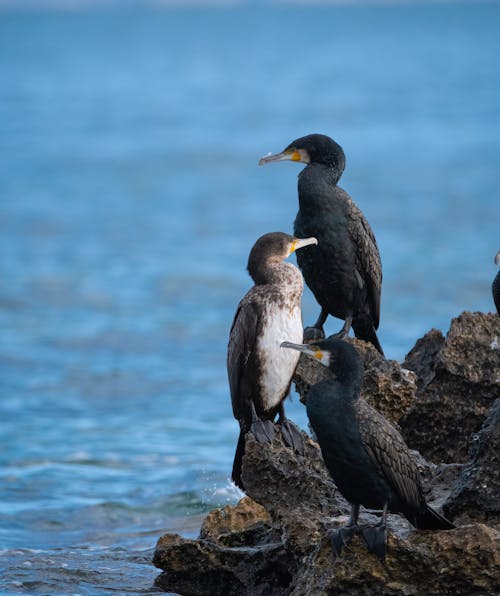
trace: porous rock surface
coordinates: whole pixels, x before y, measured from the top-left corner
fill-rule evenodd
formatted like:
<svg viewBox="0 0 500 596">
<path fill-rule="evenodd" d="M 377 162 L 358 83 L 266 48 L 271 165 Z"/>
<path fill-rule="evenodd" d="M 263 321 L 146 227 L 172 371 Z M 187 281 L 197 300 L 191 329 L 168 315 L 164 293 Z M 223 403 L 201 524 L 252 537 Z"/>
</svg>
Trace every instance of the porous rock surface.
<svg viewBox="0 0 500 596">
<path fill-rule="evenodd" d="M 236 505 L 215 510 L 207 516 L 197 541 L 169 533 L 158 540 L 153 563 L 164 571 L 155 582 L 164 590 L 187 596 L 231 595 L 248 596 L 395 594 L 402 595 L 455 594 L 500 594 L 499 506 L 499 438 L 500 402 L 498 392 L 500 377 L 500 352 L 494 345 L 500 338 L 500 316 L 465 313 L 453 321 L 447 337 L 434 330 L 418 341 L 401 368 L 395 361 L 385 361 L 369 344 L 351 339 L 365 362 L 364 396 L 393 422 L 401 425 L 411 446 L 435 461 L 428 462 L 415 450 L 428 502 L 437 508 L 444 504 L 444 513 L 456 522 L 456 530 L 419 532 L 399 515 L 388 516 L 388 551 L 384 564 L 368 552 L 360 537 L 355 537 L 338 558 L 332 552 L 328 531 L 347 522 L 349 506 L 337 490 L 324 465 L 317 444 L 304 433 L 305 454 L 293 453 L 277 434 L 272 444 L 260 444 L 249 434 L 243 464 L 243 481 L 248 495 Z M 295 378 L 298 390 L 301 395 L 327 371 L 302 355 Z M 375 514 L 362 509 L 361 521 L 375 521 Z M 446 407 L 440 405 L 439 399 L 446 400 Z"/>
<path fill-rule="evenodd" d="M 451 517 L 465 521 L 481 521 L 489 524 L 499 529 L 500 511 L 500 397 L 494 403 L 486 420 L 480 432 L 472 437 L 470 453 L 470 461 L 464 466 L 461 474 L 444 506 L 445 513 Z"/>
<path fill-rule="evenodd" d="M 496 314 L 464 312 L 452 321 L 447 336 L 443 337 L 439 331 L 432 330 L 421 339 L 406 357 L 403 367 L 415 371 L 419 378 L 417 398 L 400 423 L 406 441 L 411 448 L 419 450 L 424 457 L 434 462 L 468 462 L 471 436 L 479 431 L 493 403 L 500 395 L 500 317 Z"/>
</svg>

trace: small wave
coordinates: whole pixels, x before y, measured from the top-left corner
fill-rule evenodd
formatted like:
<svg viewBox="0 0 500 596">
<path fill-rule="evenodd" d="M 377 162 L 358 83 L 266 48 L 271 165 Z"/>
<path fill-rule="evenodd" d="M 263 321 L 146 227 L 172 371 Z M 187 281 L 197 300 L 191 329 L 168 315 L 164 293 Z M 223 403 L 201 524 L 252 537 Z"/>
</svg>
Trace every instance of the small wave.
<svg viewBox="0 0 500 596">
<path fill-rule="evenodd" d="M 230 504 L 234 504 L 244 496 L 244 494 L 231 480 L 227 479 L 226 484 L 222 485 L 214 484 L 212 486 L 205 488 L 202 492 L 202 497 L 203 503 L 211 508 L 214 507 L 221 507 Z"/>
</svg>

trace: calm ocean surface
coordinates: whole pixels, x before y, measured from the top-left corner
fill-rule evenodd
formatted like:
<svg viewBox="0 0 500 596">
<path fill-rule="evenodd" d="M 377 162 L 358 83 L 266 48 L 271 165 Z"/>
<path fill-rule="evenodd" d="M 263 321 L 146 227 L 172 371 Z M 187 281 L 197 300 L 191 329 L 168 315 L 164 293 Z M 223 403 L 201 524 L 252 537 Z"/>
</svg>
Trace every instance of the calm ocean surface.
<svg viewBox="0 0 500 596">
<path fill-rule="evenodd" d="M 157 572 L 149 563 L 157 537 L 169 530 L 195 536 L 203 512 L 239 498 L 228 480 L 238 429 L 231 412 L 225 372 L 226 339 L 237 302 L 250 286 L 245 269 L 248 252 L 256 237 L 270 230 L 290 231 L 297 207 L 296 179 L 300 166 L 289 163 L 257 168 L 258 158 L 309 132 L 327 132 L 343 145 L 349 162 L 342 183 L 365 213 L 378 239 L 384 274 L 380 338 L 388 357 L 400 359 L 431 326 L 447 331 L 449 320 L 465 309 L 492 311 L 490 285 L 495 273 L 493 257 L 500 248 L 500 4 L 468 4 L 306 7 L 267 5 L 180 9 L 152 8 L 17 11 L 3 7 L 0 11 L 0 594 L 149 594 Z M 310 294 L 304 296 L 304 322 L 314 322 L 319 310 Z M 287 412 L 304 427 L 303 407 L 294 399 Z M 326 330 L 334 332 L 341 322 L 332 320 Z"/>
</svg>

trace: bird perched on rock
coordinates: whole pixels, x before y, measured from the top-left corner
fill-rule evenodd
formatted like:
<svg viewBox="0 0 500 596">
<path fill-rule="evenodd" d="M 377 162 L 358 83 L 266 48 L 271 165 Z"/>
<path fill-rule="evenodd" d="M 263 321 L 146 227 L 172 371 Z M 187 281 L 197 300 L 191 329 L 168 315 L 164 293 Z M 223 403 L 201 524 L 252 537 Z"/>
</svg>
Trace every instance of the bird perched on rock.
<svg viewBox="0 0 500 596">
<path fill-rule="evenodd" d="M 284 233 L 277 232 L 265 234 L 257 240 L 249 254 L 248 271 L 255 284 L 240 302 L 231 328 L 228 347 L 227 366 L 233 412 L 240 425 L 240 433 L 233 464 L 232 479 L 242 489 L 241 469 L 245 443 L 245 435 L 250 429 L 258 441 L 271 441 L 275 433 L 273 420 L 278 412 L 283 439 L 294 448 L 300 448 L 302 438 L 298 429 L 286 419 L 283 403 L 289 392 L 292 377 L 300 354 L 280 350 L 280 343 L 291 336 L 297 341 L 302 341 L 303 331 L 301 304 L 303 281 L 300 271 L 292 264 L 284 261 L 294 251 L 318 242 L 315 238 L 298 239 Z"/>
<path fill-rule="evenodd" d="M 500 271 L 498 271 L 496 275 L 492 284 L 492 291 L 494 302 L 498 313 L 500 316 Z M 497 266 L 500 261 L 500 250 L 496 255 L 494 261 Z"/>
<path fill-rule="evenodd" d="M 335 483 L 342 494 L 351 504 L 351 514 L 348 526 L 333 532 L 331 536 L 333 549 L 339 555 L 343 547 L 355 533 L 361 533 L 369 549 L 381 559 L 385 558 L 387 537 L 386 522 L 387 512 L 402 513 L 417 529 L 453 529 L 453 524 L 429 506 L 425 501 L 418 469 L 401 435 L 383 416 L 360 397 L 363 374 L 363 365 L 359 355 L 353 346 L 341 339 L 327 339 L 314 344 L 299 345 L 288 342 L 283 342 L 282 347 L 297 350 L 317 359 L 333 373 L 331 377 L 312 386 L 305 397 L 308 417 L 321 449 L 324 461 Z M 377 525 L 358 526 L 358 519 L 360 504 L 367 508 L 384 510 L 380 521 Z"/>
<path fill-rule="evenodd" d="M 345 155 L 342 147 L 329 137 L 321 134 L 311 134 L 293 141 L 280 153 L 264 157 L 259 161 L 259 165 L 277 161 L 290 160 L 308 164 L 300 173 L 298 183 L 299 209 L 294 226 L 294 234 L 300 237 L 313 236 L 318 239 L 318 246 L 308 248 L 296 256 L 306 282 L 321 307 L 321 312 L 314 326 L 306 328 L 304 337 L 305 341 L 324 338 L 323 326 L 329 314 L 345 321 L 343 328 L 337 335 L 342 338 L 348 334 L 351 324 L 356 336 L 371 343 L 383 354 L 376 332 L 379 324 L 382 275 L 381 261 L 375 237 L 365 217 L 346 192 L 337 185 L 345 167 Z"/>
</svg>

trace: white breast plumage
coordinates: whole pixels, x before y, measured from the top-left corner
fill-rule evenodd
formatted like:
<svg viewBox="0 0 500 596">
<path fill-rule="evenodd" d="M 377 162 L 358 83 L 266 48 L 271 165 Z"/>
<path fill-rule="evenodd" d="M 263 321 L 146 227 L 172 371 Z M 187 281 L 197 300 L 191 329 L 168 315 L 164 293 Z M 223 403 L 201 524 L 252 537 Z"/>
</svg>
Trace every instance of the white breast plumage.
<svg viewBox="0 0 500 596">
<path fill-rule="evenodd" d="M 264 324 L 258 343 L 259 358 L 262 364 L 261 395 L 265 409 L 271 409 L 281 402 L 288 388 L 300 355 L 297 351 L 281 348 L 280 344 L 284 341 L 290 341 L 296 343 L 302 343 L 303 329 L 300 305 L 290 308 L 280 308 L 275 304 L 271 304 L 267 308 L 263 318 Z"/>
</svg>

